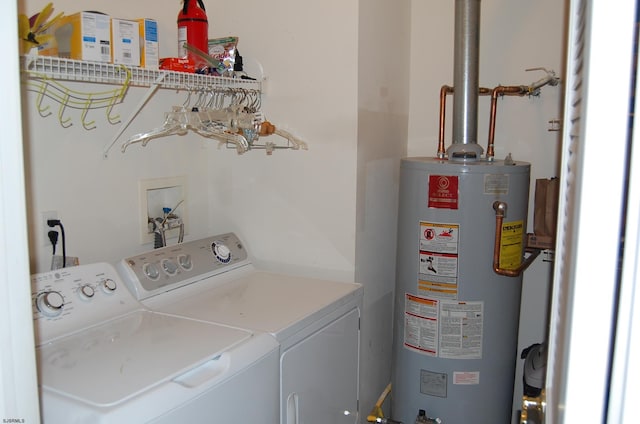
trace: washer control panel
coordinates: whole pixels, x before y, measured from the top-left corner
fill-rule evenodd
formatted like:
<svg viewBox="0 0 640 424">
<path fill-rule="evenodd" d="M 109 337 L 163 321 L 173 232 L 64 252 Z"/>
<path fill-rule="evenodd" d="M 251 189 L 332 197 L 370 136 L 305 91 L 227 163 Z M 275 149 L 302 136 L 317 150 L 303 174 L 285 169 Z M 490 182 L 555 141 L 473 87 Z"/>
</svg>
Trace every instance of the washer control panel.
<svg viewBox="0 0 640 424">
<path fill-rule="evenodd" d="M 109 319 L 140 308 L 140 304 L 127 289 L 113 266 L 107 263 L 97 263 L 67 268 L 31 275 L 32 303 L 32 308 L 37 344 L 41 344 L 56 338 L 103 322 Z"/>
<path fill-rule="evenodd" d="M 247 253 L 239 238 L 232 232 L 201 239 L 182 243 L 157 249 L 135 256 L 123 259 L 117 266 L 119 272 L 133 294 L 140 300 L 210 277 L 249 263 Z"/>
</svg>

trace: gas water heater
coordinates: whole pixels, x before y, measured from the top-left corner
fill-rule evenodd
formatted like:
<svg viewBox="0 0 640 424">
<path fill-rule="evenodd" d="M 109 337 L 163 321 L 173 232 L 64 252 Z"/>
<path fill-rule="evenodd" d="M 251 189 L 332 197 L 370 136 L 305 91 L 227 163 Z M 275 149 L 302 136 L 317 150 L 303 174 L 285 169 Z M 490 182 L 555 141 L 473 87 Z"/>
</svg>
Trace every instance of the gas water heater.
<svg viewBox="0 0 640 424">
<path fill-rule="evenodd" d="M 498 267 L 505 270 L 519 268 L 523 256 L 529 193 L 530 165 L 522 162 L 496 161 L 456 162 L 437 158 L 419 157 L 401 160 L 396 287 L 394 322 L 392 417 L 405 423 L 413 423 L 419 410 L 424 408 L 428 416 L 440 418 L 444 424 L 477 423 L 497 424 L 510 423 L 517 346 L 522 276 L 500 275 L 494 271 L 495 247 L 498 241 Z M 496 226 L 498 212 L 502 214 L 498 232 Z M 496 211 L 496 205 L 506 206 L 506 211 Z"/>
<path fill-rule="evenodd" d="M 455 0 L 454 86 L 442 86 L 440 94 L 440 130 L 436 157 L 415 157 L 402 159 L 400 172 L 393 349 L 391 417 L 406 424 L 414 423 L 419 410 L 445 424 L 511 424 L 516 362 L 518 358 L 518 334 L 523 270 L 538 256 L 535 251 L 525 258 L 525 247 L 530 180 L 530 164 L 512 160 L 510 154 L 503 160 L 495 160 L 494 142 L 497 100 L 504 95 L 535 95 L 544 84 L 557 85 L 558 79 L 549 71 L 547 77 L 529 86 L 498 86 L 492 89 L 482 88 L 478 83 L 480 0 Z M 488 146 L 485 155 L 477 142 L 478 96 L 491 94 Z M 452 144 L 445 152 L 444 139 L 446 100 L 447 94 L 454 94 Z"/>
</svg>

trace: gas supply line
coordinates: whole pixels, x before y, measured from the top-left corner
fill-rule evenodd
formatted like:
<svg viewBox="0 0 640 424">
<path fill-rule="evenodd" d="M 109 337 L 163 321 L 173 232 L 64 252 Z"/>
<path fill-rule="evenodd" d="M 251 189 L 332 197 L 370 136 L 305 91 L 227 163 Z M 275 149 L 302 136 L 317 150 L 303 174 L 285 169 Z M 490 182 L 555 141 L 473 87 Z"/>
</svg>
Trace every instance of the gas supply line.
<svg viewBox="0 0 640 424">
<path fill-rule="evenodd" d="M 384 418 L 384 414 L 382 410 L 382 405 L 388 395 L 391 391 L 392 383 L 389 383 L 383 391 L 379 397 L 372 410 L 368 416 L 367 419 L 368 422 L 379 422 L 378 419 Z"/>
</svg>

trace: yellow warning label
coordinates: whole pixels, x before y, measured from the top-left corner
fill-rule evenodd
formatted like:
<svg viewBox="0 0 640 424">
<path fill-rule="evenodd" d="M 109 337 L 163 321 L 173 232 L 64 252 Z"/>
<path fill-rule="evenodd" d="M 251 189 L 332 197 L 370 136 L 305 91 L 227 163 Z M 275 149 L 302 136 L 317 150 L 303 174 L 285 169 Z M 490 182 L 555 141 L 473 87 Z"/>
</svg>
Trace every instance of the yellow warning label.
<svg viewBox="0 0 640 424">
<path fill-rule="evenodd" d="M 523 240 L 524 224 L 522 220 L 518 221 L 503 223 L 502 230 L 499 267 L 503 269 L 511 270 L 516 269 L 521 265 L 523 250 Z"/>
</svg>

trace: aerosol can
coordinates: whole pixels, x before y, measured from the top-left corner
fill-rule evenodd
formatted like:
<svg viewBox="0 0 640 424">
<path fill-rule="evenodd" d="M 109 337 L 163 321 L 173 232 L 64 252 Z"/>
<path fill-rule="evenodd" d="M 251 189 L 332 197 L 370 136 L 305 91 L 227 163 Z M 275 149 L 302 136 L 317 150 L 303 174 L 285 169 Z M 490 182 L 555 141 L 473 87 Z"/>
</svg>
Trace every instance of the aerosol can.
<svg viewBox="0 0 640 424">
<path fill-rule="evenodd" d="M 182 58 L 192 54 L 185 49 L 184 44 L 187 43 L 208 55 L 208 20 L 204 4 L 202 0 L 183 0 L 183 6 L 179 13 L 177 18 L 178 32 L 178 56 Z"/>
</svg>

